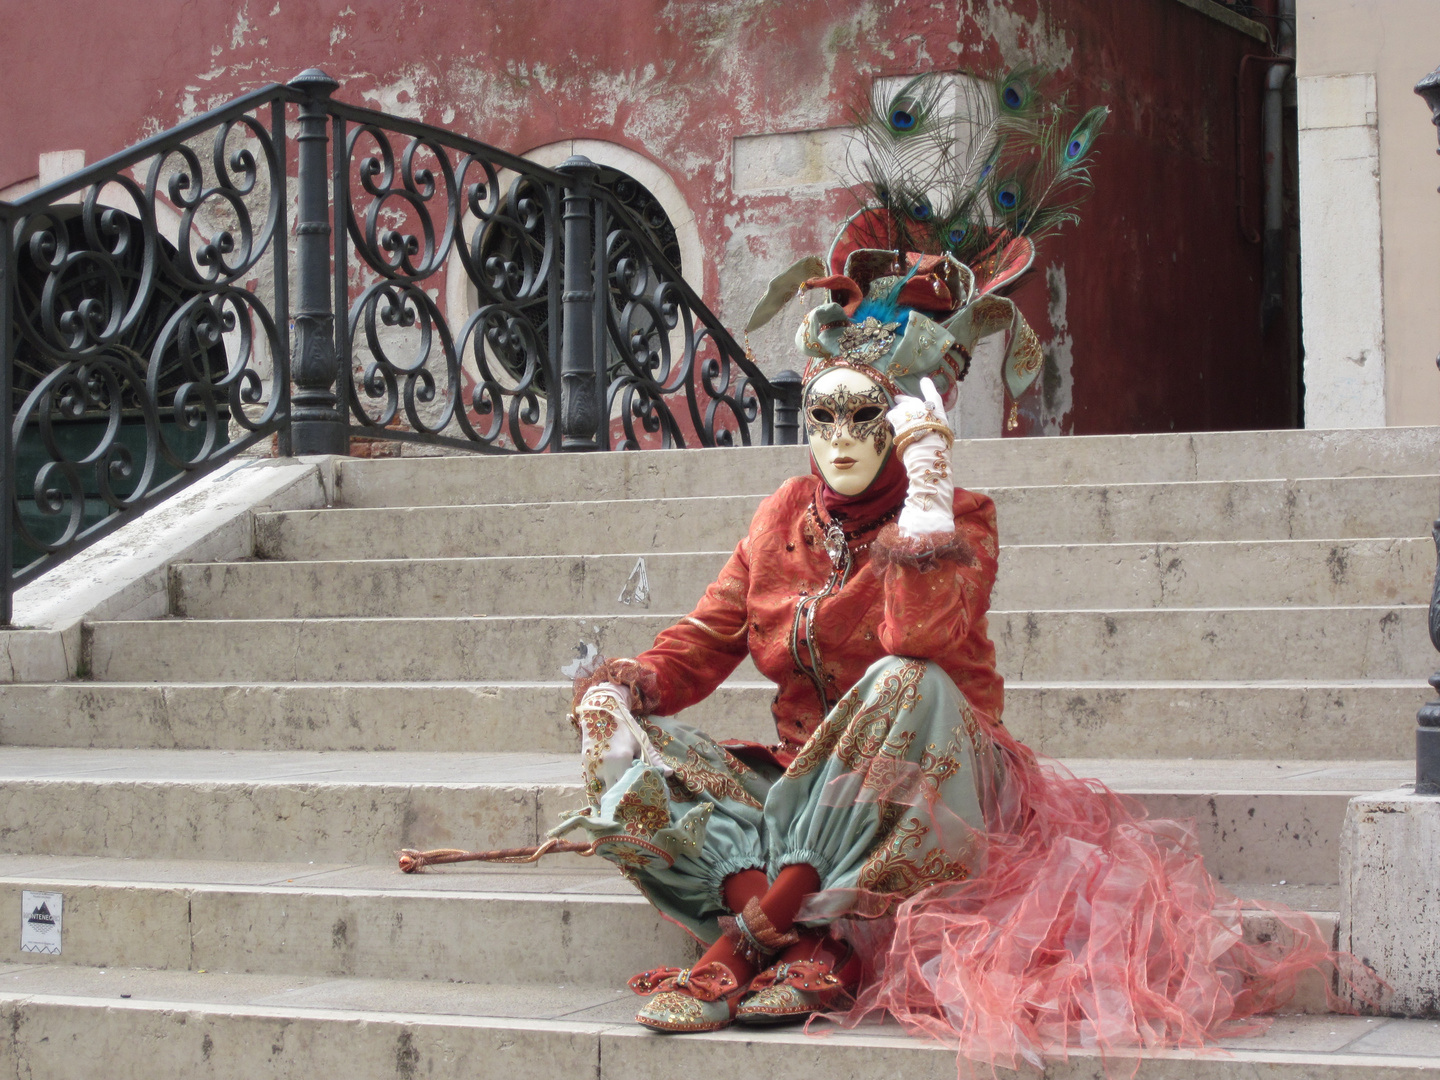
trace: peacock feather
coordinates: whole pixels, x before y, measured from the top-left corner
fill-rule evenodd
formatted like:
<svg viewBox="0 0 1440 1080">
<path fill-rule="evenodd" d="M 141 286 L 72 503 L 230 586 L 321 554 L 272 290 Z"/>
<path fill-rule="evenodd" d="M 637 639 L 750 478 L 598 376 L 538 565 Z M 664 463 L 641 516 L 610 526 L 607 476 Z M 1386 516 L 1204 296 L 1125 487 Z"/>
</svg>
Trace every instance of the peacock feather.
<svg viewBox="0 0 1440 1080">
<path fill-rule="evenodd" d="M 949 253 L 971 267 L 998 260 L 1007 247 L 1022 237 L 1034 242 L 1079 219 L 1076 211 L 1089 190 L 1095 141 L 1109 112 L 1103 105 L 1091 109 L 1076 120 L 1064 94 L 1053 91 L 1053 73 L 1042 67 L 1017 68 L 990 82 L 933 73 L 914 77 L 889 94 L 876 87 L 856 117 L 857 139 L 852 141 L 847 165 L 867 204 L 889 210 L 897 249 L 933 254 Z"/>
</svg>

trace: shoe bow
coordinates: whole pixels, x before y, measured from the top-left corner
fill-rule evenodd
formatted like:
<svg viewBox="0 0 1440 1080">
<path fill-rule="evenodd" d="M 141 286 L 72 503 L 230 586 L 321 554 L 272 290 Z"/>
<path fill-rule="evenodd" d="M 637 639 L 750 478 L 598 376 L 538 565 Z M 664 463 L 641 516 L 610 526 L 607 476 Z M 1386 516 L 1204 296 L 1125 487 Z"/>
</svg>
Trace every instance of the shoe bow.
<svg viewBox="0 0 1440 1080">
<path fill-rule="evenodd" d="M 732 972 L 722 964 L 714 961 L 691 968 L 666 967 L 649 970 L 631 978 L 627 983 L 637 995 L 647 996 L 664 991 L 682 991 L 699 1000 L 710 1002 L 716 1001 L 735 991 L 739 984 Z"/>
<path fill-rule="evenodd" d="M 831 966 L 827 962 L 811 959 L 779 964 L 758 975 L 751 983 L 750 991 L 758 991 L 774 986 L 789 986 L 808 991 L 825 991 L 833 989 L 839 984 L 839 980 L 832 972 Z"/>
</svg>

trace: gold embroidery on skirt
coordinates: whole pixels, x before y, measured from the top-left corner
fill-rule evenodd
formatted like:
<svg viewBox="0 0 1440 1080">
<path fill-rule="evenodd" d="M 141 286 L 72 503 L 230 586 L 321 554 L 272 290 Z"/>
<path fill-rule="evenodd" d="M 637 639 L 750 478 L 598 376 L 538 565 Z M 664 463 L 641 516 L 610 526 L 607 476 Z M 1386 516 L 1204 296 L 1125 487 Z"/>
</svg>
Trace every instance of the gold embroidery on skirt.
<svg viewBox="0 0 1440 1080">
<path fill-rule="evenodd" d="M 717 798 L 732 800 L 755 809 L 763 809 L 762 805 L 744 786 L 736 776 L 710 767 L 696 749 L 692 747 L 687 750 L 685 762 L 664 754 L 665 762 L 675 770 L 673 779 L 688 793 L 688 798 L 682 801 L 692 801 L 704 792 Z M 748 772 L 748 768 L 722 749 L 725 764 L 737 773 Z"/>
<path fill-rule="evenodd" d="M 620 798 L 614 812 L 614 819 L 623 825 L 627 834 L 649 838 L 671 824 L 665 787 L 658 772 L 646 772 L 635 785 Z"/>
<path fill-rule="evenodd" d="M 926 661 L 905 658 L 896 668 L 886 671 L 876 684 L 874 699 L 867 701 L 852 692 L 844 697 L 816 729 L 787 770 L 786 775 L 793 778 L 805 776 L 835 754 L 849 771 L 880 752 L 900 710 L 913 707 L 919 700 L 918 686 L 925 676 Z"/>
<path fill-rule="evenodd" d="M 674 740 L 673 736 L 668 733 L 664 728 L 658 725 L 648 718 L 636 717 L 637 720 L 657 750 L 664 751 Z"/>
<path fill-rule="evenodd" d="M 964 766 L 964 751 L 957 741 L 952 740 L 943 754 L 935 744 L 930 744 L 921 756 L 920 768 L 928 782 L 938 787 L 958 775 Z"/>
<path fill-rule="evenodd" d="M 922 849 L 931 829 L 913 816 L 896 829 L 861 868 L 857 881 L 860 887 L 876 892 L 908 897 L 931 885 L 968 879 L 971 871 L 965 862 L 951 857 L 940 848 L 932 848 L 917 860 L 907 854 L 908 849 Z"/>
</svg>

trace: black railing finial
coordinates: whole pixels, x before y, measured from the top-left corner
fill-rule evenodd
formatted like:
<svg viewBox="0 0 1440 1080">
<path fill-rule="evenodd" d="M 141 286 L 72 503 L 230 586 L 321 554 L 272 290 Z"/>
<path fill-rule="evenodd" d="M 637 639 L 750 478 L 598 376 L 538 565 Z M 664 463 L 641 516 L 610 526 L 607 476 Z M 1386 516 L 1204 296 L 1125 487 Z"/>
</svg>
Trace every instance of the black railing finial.
<svg viewBox="0 0 1440 1080">
<path fill-rule="evenodd" d="M 775 393 L 775 443 L 781 445 L 794 445 L 801 442 L 801 424 L 800 417 L 802 386 L 802 376 L 789 368 L 775 374 L 770 381 Z"/>
<path fill-rule="evenodd" d="M 322 69 L 313 67 L 305 70 L 290 80 L 288 85 L 313 98 L 328 98 L 341 84 Z"/>
</svg>

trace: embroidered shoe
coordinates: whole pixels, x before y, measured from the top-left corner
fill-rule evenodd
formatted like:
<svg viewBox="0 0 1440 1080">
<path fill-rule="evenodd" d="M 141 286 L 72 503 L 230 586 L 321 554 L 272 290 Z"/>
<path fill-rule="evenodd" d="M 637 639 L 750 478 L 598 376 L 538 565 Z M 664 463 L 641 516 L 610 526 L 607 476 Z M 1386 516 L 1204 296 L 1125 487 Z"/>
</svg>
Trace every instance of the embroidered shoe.
<svg viewBox="0 0 1440 1080">
<path fill-rule="evenodd" d="M 751 993 L 737 1007 L 736 1022 L 754 1026 L 772 1025 L 799 1021 L 830 1008 L 856 986 L 860 972 L 859 957 L 847 949 L 843 958 L 836 962 L 822 953 L 810 958 L 779 963 L 757 976 L 750 985 Z"/>
<path fill-rule="evenodd" d="M 718 1030 L 732 1024 L 737 1002 L 746 989 L 728 967 L 715 960 L 692 968 L 661 968 L 645 972 L 629 980 L 629 985 L 636 993 L 651 998 L 635 1017 L 638 1023 L 661 1033 L 694 1033 Z"/>
</svg>

